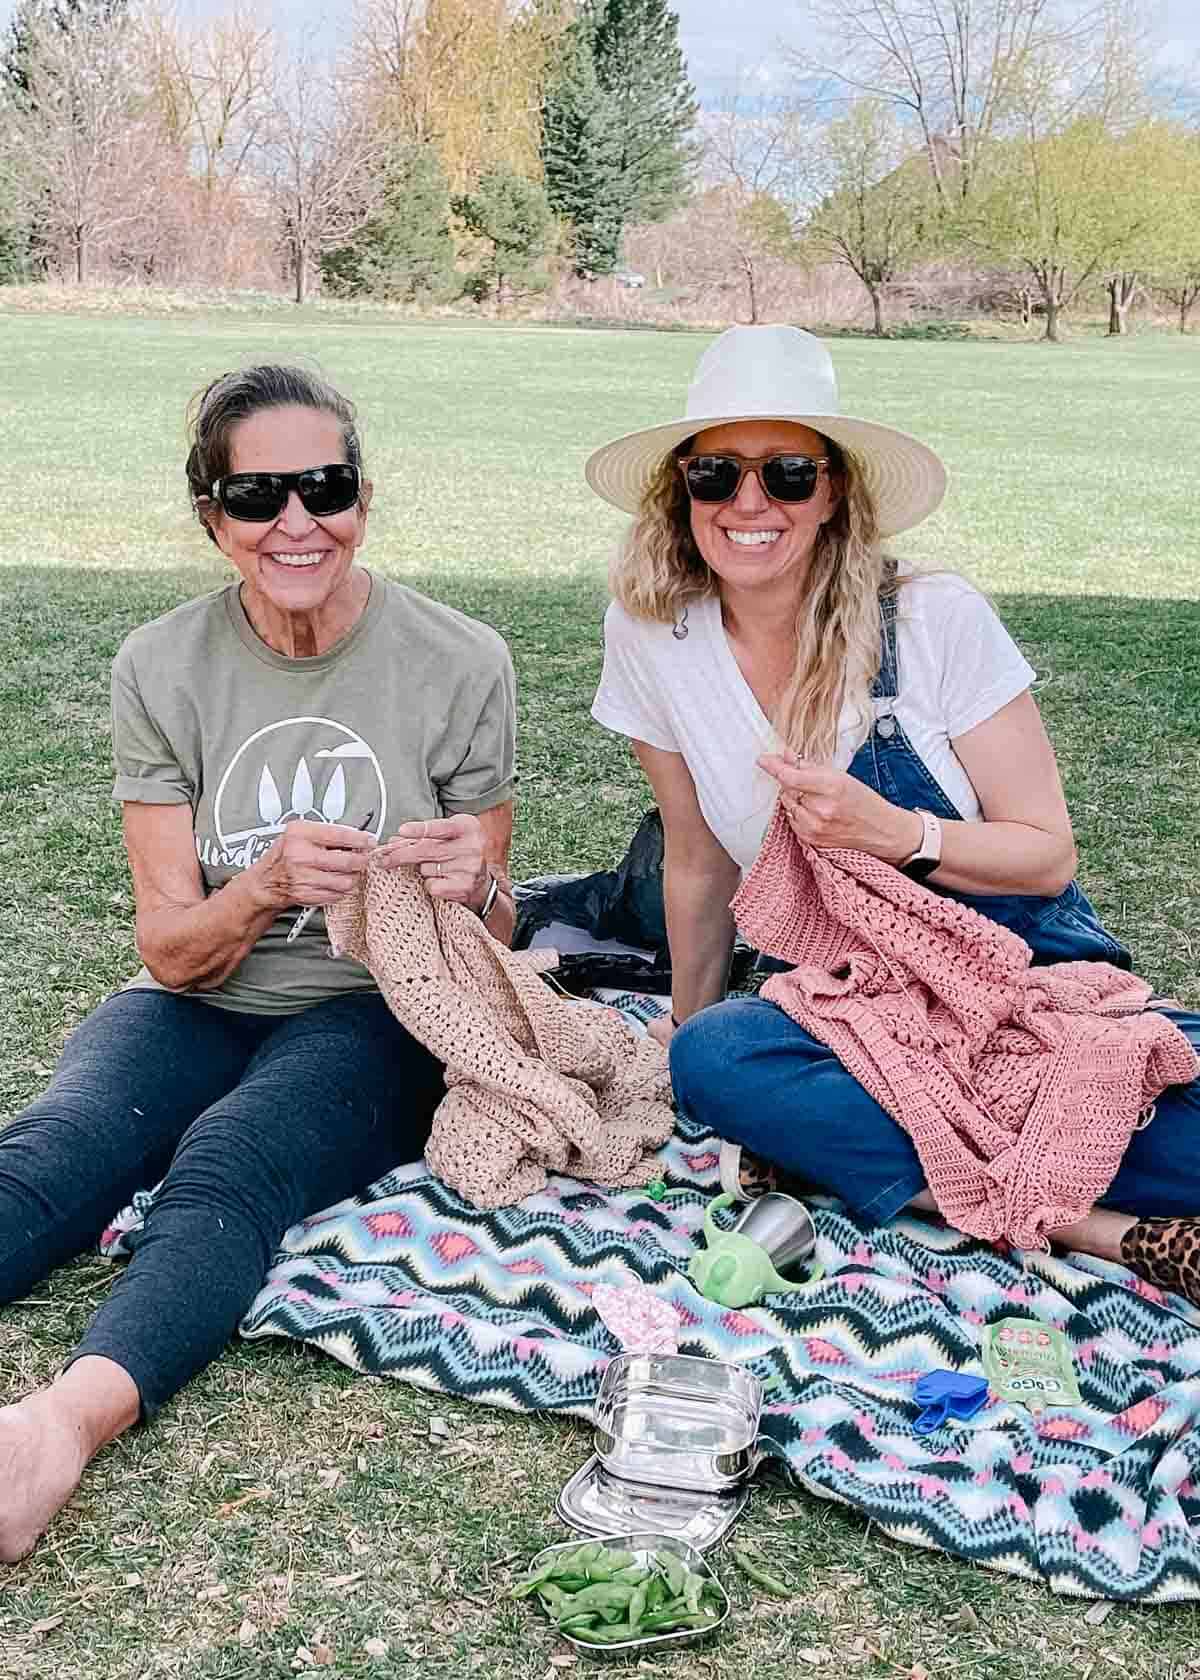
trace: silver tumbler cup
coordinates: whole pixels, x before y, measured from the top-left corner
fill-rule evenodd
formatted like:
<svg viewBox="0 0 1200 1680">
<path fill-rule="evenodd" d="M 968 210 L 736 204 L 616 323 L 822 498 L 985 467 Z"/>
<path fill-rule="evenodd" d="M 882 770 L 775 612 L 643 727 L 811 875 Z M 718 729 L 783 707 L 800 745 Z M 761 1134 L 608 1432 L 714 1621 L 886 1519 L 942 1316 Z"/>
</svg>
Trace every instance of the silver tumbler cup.
<svg viewBox="0 0 1200 1680">
<path fill-rule="evenodd" d="M 771 1191 L 744 1206 L 735 1220 L 733 1229 L 753 1241 L 764 1250 L 778 1272 L 784 1274 L 791 1268 L 807 1263 L 815 1251 L 816 1235 L 810 1214 L 802 1202 L 781 1192 Z"/>
</svg>

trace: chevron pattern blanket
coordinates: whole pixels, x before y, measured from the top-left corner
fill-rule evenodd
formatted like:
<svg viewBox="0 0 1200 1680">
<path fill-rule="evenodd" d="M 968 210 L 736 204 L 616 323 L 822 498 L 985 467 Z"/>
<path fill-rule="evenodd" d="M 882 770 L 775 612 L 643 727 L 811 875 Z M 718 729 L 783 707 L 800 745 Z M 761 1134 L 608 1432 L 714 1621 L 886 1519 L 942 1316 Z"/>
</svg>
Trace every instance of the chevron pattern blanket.
<svg viewBox="0 0 1200 1680">
<path fill-rule="evenodd" d="M 601 1191 L 561 1177 L 513 1208 L 474 1210 L 418 1166 L 392 1173 L 365 1197 L 325 1211 L 292 1229 L 242 1327 L 246 1337 L 284 1336 L 311 1343 L 354 1368 L 495 1406 L 587 1418 L 606 1362 L 620 1349 L 589 1301 L 595 1285 L 637 1277 L 673 1304 L 682 1322 L 680 1351 L 747 1363 L 768 1385 L 764 1424 L 769 1450 L 801 1489 L 848 1504 L 891 1536 L 1045 1583 L 1057 1593 L 1159 1602 L 1200 1598 L 1200 1316 L 1185 1304 L 1100 1261 L 1010 1253 L 914 1218 L 866 1230 L 835 1203 L 814 1208 L 825 1279 L 808 1293 L 779 1297 L 757 1310 L 729 1311 L 700 1298 L 683 1275 L 717 1178 L 715 1140 L 682 1122 L 663 1154 L 672 1195 L 656 1203 L 642 1191 Z M 946 1366 L 978 1371 L 981 1330 L 993 1319 L 1016 1314 L 1062 1328 L 1074 1348 L 1082 1399 L 1076 1409 L 1049 1409 L 1038 1419 L 995 1398 L 970 1421 L 916 1437 L 913 1387 L 923 1372 Z"/>
</svg>

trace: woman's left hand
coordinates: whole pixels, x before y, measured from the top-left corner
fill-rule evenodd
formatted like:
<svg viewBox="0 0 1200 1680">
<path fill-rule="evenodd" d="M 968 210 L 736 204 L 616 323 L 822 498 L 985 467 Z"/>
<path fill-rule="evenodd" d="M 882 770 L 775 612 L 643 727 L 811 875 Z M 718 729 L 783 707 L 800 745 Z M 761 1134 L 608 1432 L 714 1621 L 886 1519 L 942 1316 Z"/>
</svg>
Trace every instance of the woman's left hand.
<svg viewBox="0 0 1200 1680">
<path fill-rule="evenodd" d="M 451 817 L 409 822 L 399 825 L 395 836 L 379 845 L 378 858 L 384 868 L 418 867 L 430 896 L 436 899 L 460 903 L 477 911 L 486 900 L 492 876 L 484 851 L 484 831 L 476 816 L 464 813 Z"/>
<path fill-rule="evenodd" d="M 801 760 L 791 753 L 765 753 L 757 763 L 781 785 L 780 801 L 796 839 L 817 849 L 845 848 L 859 850 L 896 865 L 909 856 L 922 844 L 923 824 L 919 814 L 896 806 L 846 772 Z"/>
</svg>

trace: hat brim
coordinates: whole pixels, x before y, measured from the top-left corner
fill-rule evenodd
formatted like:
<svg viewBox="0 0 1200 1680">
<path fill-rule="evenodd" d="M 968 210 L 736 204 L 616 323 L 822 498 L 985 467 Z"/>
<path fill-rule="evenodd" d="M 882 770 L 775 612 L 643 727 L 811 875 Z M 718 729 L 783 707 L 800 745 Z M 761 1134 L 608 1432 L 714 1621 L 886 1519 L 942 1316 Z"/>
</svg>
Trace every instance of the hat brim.
<svg viewBox="0 0 1200 1680">
<path fill-rule="evenodd" d="M 889 427 L 843 415 L 757 413 L 690 418 L 632 432 L 594 451 L 585 464 L 585 476 L 590 487 L 604 499 L 631 515 L 639 512 L 644 493 L 664 457 L 684 440 L 709 427 L 748 421 L 783 421 L 801 424 L 817 431 L 855 456 L 875 506 L 881 536 L 890 537 L 914 527 L 936 510 L 945 495 L 947 472 L 939 457 L 921 441 Z"/>
</svg>

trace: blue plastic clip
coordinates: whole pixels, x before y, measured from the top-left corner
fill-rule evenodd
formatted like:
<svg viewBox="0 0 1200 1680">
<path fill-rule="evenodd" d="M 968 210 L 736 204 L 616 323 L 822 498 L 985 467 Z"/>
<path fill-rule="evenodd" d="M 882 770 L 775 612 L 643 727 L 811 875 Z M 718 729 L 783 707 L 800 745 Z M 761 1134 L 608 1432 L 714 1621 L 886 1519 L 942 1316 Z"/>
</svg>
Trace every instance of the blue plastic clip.
<svg viewBox="0 0 1200 1680">
<path fill-rule="evenodd" d="M 914 1434 L 925 1435 L 937 1429 L 951 1416 L 960 1419 L 970 1418 L 983 1407 L 988 1398 L 989 1386 L 987 1379 L 942 1368 L 926 1374 L 917 1381 L 914 1391 L 914 1400 L 924 1408 L 913 1424 Z"/>
</svg>

